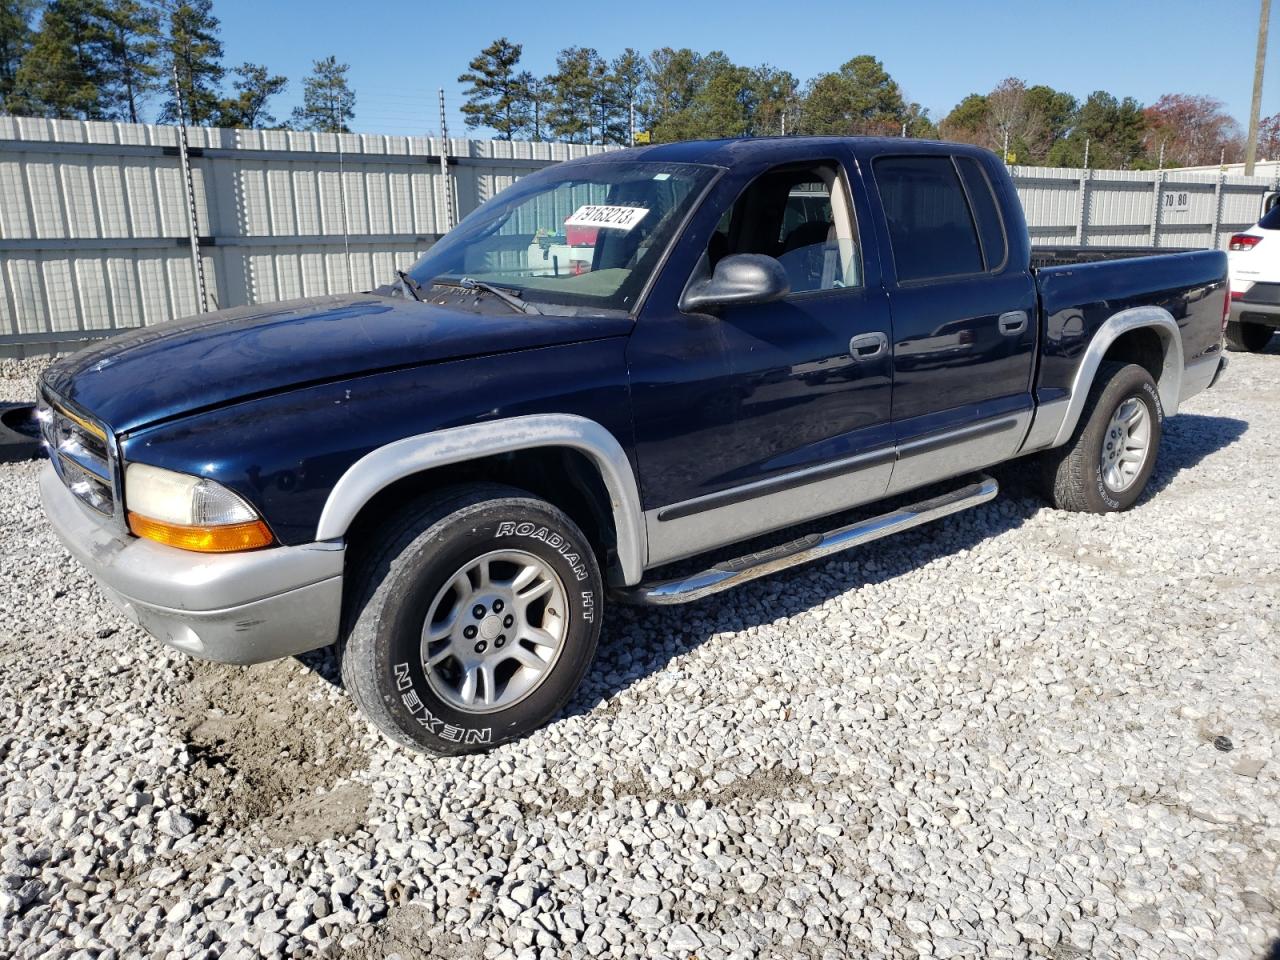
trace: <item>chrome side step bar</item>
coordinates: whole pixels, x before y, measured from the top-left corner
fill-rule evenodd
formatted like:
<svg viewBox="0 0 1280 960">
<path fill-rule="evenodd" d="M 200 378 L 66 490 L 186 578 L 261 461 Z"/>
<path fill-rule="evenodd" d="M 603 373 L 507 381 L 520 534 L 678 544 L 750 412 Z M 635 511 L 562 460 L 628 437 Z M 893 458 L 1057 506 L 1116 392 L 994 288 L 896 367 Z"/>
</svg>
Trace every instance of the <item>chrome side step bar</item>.
<svg viewBox="0 0 1280 960">
<path fill-rule="evenodd" d="M 763 551 L 718 564 L 704 571 L 687 577 L 644 583 L 616 592 L 621 600 L 648 605 L 666 605 L 693 601 L 768 575 L 904 531 L 942 517 L 988 502 L 998 494 L 999 486 L 995 479 L 984 475 L 965 486 L 947 493 L 824 533 L 814 533 Z"/>
</svg>

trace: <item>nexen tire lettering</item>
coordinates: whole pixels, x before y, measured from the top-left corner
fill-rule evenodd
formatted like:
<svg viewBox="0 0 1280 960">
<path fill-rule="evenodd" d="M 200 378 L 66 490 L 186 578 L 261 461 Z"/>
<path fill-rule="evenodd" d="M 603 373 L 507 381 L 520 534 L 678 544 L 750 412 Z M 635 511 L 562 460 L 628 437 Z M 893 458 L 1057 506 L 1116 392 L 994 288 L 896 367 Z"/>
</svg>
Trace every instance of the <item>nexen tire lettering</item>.
<svg viewBox="0 0 1280 960">
<path fill-rule="evenodd" d="M 571 566 L 577 580 L 582 581 L 588 578 L 588 571 L 579 554 L 566 537 L 544 526 L 538 526 L 529 522 L 501 522 L 498 527 L 494 537 L 517 536 L 539 540 L 557 551 Z"/>
<path fill-rule="evenodd" d="M 492 742 L 492 728 L 464 728 L 447 723 L 434 716 L 422 701 L 414 687 L 410 672 L 410 666 L 406 661 L 393 666 L 396 686 L 404 705 L 420 726 L 434 734 L 454 743 L 464 742 L 468 744 L 487 744 Z"/>
</svg>

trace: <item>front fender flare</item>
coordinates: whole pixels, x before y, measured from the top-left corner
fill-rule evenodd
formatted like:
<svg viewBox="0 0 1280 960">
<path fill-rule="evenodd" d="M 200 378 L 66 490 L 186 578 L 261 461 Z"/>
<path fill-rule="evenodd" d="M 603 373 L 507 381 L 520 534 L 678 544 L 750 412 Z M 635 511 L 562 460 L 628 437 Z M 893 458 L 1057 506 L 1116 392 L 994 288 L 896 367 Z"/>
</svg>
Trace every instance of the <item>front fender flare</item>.
<svg viewBox="0 0 1280 960">
<path fill-rule="evenodd" d="M 535 448 L 568 447 L 584 453 L 595 465 L 608 492 L 617 540 L 617 550 L 624 586 L 640 583 L 647 557 L 647 543 L 637 484 L 630 462 L 617 439 L 603 425 L 584 417 L 565 414 L 536 414 L 455 427 L 409 437 L 375 449 L 348 468 L 328 496 L 319 520 L 316 539 L 321 541 L 342 538 L 358 513 L 374 495 L 397 480 L 435 468 L 491 455 Z"/>
</svg>

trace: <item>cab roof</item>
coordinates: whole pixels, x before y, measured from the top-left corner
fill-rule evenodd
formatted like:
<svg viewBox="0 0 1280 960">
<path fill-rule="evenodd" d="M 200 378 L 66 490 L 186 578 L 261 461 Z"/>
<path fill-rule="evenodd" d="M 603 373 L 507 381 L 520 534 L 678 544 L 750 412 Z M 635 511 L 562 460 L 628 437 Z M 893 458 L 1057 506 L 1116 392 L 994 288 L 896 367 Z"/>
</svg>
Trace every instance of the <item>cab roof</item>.
<svg viewBox="0 0 1280 960">
<path fill-rule="evenodd" d="M 569 162 L 574 163 L 592 163 L 642 160 L 646 161 L 703 164 L 729 167 L 745 161 L 787 162 L 820 156 L 825 150 L 836 149 L 851 150 L 859 156 L 883 154 L 941 154 L 990 156 L 990 152 L 982 148 L 966 144 L 906 138 L 867 137 L 778 136 L 708 140 L 694 140 L 614 150 Z"/>
</svg>

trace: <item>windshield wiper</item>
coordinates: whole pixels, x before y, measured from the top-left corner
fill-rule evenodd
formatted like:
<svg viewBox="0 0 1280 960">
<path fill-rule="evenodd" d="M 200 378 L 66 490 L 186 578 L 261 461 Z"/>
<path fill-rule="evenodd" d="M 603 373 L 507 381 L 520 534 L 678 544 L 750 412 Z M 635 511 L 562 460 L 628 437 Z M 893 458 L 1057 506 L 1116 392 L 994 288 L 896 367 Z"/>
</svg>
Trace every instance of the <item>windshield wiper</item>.
<svg viewBox="0 0 1280 960">
<path fill-rule="evenodd" d="M 395 273 L 399 279 L 403 288 L 418 302 L 422 302 L 424 298 L 421 293 L 420 285 L 407 272 L 397 269 Z"/>
<path fill-rule="evenodd" d="M 467 277 L 461 277 L 457 282 L 458 286 L 465 289 L 480 290 L 494 295 L 518 312 L 529 314 L 542 314 L 541 310 L 532 303 L 524 300 L 519 295 L 496 286 L 487 282 Z"/>
</svg>

